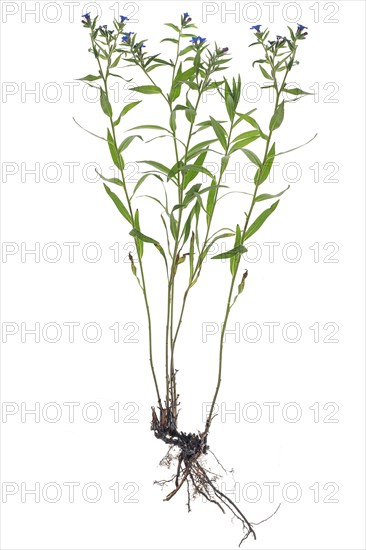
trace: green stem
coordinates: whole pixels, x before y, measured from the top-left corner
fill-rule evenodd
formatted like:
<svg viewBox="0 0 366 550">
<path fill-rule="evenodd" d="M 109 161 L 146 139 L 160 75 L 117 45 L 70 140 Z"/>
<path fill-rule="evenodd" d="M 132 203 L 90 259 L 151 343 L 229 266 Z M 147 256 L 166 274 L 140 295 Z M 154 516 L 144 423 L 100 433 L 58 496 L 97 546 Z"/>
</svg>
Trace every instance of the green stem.
<svg viewBox="0 0 366 550">
<path fill-rule="evenodd" d="M 203 243 L 202 250 L 199 256 L 194 270 L 192 276 L 192 280 L 193 282 L 198 274 L 199 277 L 202 266 L 203 259 L 202 258 L 204 250 L 208 243 L 209 239 L 209 234 L 217 201 L 215 201 L 211 217 L 207 225 L 206 235 Z M 189 284 L 184 294 L 181 307 L 179 319 L 175 333 L 173 341 L 173 352 L 174 352 L 176 344 L 182 323 L 184 313 L 189 293 L 193 285 Z M 234 121 L 232 121 L 231 124 L 228 137 L 228 144 L 224 155 L 227 155 L 231 145 L 231 137 L 234 125 Z M 224 171 L 219 177 L 217 184 L 219 186 L 221 182 Z"/>
<path fill-rule="evenodd" d="M 223 354 L 225 333 L 232 305 L 232 300 L 235 282 L 239 268 L 241 259 L 241 255 L 232 276 L 225 313 L 220 335 L 219 360 L 219 366 L 216 386 L 209 414 L 206 421 L 205 430 L 205 434 L 208 434 L 211 425 L 214 409 L 221 384 L 222 378 Z M 248 214 L 242 231 L 241 244 L 243 244 L 245 240 L 245 235 L 254 207 L 259 186 L 257 183 Z M 274 78 L 275 83 L 276 97 L 274 112 L 276 112 L 282 91 L 285 86 L 285 82 L 290 69 L 287 67 L 280 89 L 276 80 Z M 264 165 L 266 161 L 273 132 L 274 131 L 270 130 L 266 144 L 264 156 L 262 164 Z M 296 50 L 292 53 L 294 58 Z"/>
<path fill-rule="evenodd" d="M 137 243 L 137 239 L 135 238 L 135 243 L 141 276 L 141 284 L 147 316 L 148 322 L 149 357 L 150 366 L 156 391 L 159 408 L 162 412 L 162 403 L 158 383 L 154 366 L 153 357 L 152 334 L 152 324 L 150 308 L 148 298 L 146 283 L 142 260 Z M 132 228 L 136 230 L 131 200 L 128 194 L 127 189 L 123 167 L 119 167 L 123 184 L 123 188 L 132 222 Z M 104 74 L 99 57 L 97 57 L 97 60 L 104 87 L 104 91 L 109 102 L 108 86 L 107 82 L 109 71 L 112 51 L 110 50 L 106 75 Z M 113 144 L 118 152 L 118 144 L 115 132 L 115 128 L 112 116 L 109 117 L 112 132 Z M 94 42 L 92 38 L 92 46 L 94 46 Z"/>
</svg>

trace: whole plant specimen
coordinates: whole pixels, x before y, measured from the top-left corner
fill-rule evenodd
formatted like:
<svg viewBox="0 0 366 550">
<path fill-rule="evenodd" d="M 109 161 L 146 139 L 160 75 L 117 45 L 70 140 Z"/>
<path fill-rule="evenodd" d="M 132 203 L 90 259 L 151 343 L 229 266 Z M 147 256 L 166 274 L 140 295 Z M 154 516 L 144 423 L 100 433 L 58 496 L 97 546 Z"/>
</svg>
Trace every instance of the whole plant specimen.
<svg viewBox="0 0 366 550">
<path fill-rule="evenodd" d="M 262 87 L 272 89 L 275 97 L 274 107 L 267 129 L 263 129 L 252 115 L 255 109 L 245 113 L 238 112 L 242 90 L 240 74 L 230 82 L 224 75 L 230 61 L 227 47 L 210 46 L 207 39 L 194 33 L 196 27 L 188 13 L 181 14 L 180 24 L 165 23 L 175 34 L 160 41 L 170 43 L 175 51 L 172 59 L 165 59 L 159 54 L 149 54 L 145 39 L 139 39 L 136 33 L 128 29 L 128 16 L 114 21 L 114 29 L 97 25 L 97 19 L 86 13 L 81 23 L 90 31 L 91 51 L 97 64 L 96 75 L 90 74 L 80 79 L 100 91 L 100 106 L 108 121 L 105 137 L 88 132 L 106 142 L 118 176 L 109 178 L 99 173 L 106 191 L 129 226 L 135 243 L 137 259 L 129 254 L 132 272 L 142 292 L 147 314 L 150 367 L 155 388 L 157 404 L 152 407 L 151 429 L 156 437 L 170 446 L 161 464 L 169 466 L 176 464 L 175 473 L 169 481 L 156 482 L 163 486 L 172 482 L 173 488 L 166 497 L 167 502 L 185 485 L 187 489 L 189 511 L 192 498 L 201 495 L 224 511 L 228 509 L 242 523 L 243 537 L 240 544 L 251 534 L 256 538 L 253 526 L 238 507 L 218 486 L 218 476 L 206 468 L 204 459 L 209 451 L 208 440 L 222 378 L 224 338 L 230 312 L 245 287 L 248 270 L 240 271 L 246 241 L 251 238 L 278 207 L 279 199 L 288 188 L 274 194 L 260 192 L 260 187 L 267 180 L 275 158 L 289 150 L 278 154 L 273 134 L 283 123 L 286 103 L 297 101 L 308 94 L 301 89 L 287 87 L 288 74 L 298 63 L 296 58 L 298 43 L 307 36 L 306 27 L 298 23 L 296 31 L 288 27 L 289 37 L 277 36 L 275 40 L 268 40 L 269 30 L 261 31 L 261 25 L 253 25 L 255 42 L 249 46 L 259 46 L 263 52 L 261 58 L 255 61 L 264 77 L 270 84 Z M 222 239 L 233 240 L 227 251 L 216 255 L 212 259 L 227 260 L 230 268 L 229 288 L 220 337 L 216 383 L 208 416 L 201 432 L 188 434 L 178 430 L 179 398 L 177 386 L 176 347 L 190 291 L 197 282 L 212 246 Z M 115 78 L 127 79 L 118 72 L 122 60 L 140 72 L 143 84 L 131 87 L 136 93 L 160 96 L 166 107 L 168 127 L 152 124 L 139 125 L 129 129 L 159 132 L 153 139 L 165 139 L 171 142 L 174 155 L 173 164 L 166 164 L 166 159 L 139 161 L 148 167 L 132 190 L 125 174 L 125 152 L 135 139 L 143 139 L 141 135 L 132 134 L 121 141 L 117 136 L 117 128 L 128 113 L 143 101 L 127 103 L 116 117 L 113 111 L 109 91 L 109 82 Z M 145 244 L 154 245 L 164 264 L 167 278 L 165 348 L 165 389 L 160 386 L 154 362 L 152 321 L 143 258 Z M 222 197 L 237 191 L 224 191 L 223 179 L 231 157 L 238 152 L 244 154 L 256 168 L 254 179 L 243 193 L 246 201 L 243 219 L 233 228 L 223 228 L 213 233 L 212 226 Z M 165 245 L 142 232 L 139 211 L 135 206 L 136 191 L 153 177 L 164 192 L 163 200 L 156 195 L 147 197 L 159 204 L 162 210 L 160 217 L 166 240 Z M 226 122 L 210 116 L 208 120 L 198 121 L 202 98 L 210 90 L 215 90 L 224 103 L 227 115 Z M 204 165 L 209 152 L 220 156 L 220 168 L 217 176 Z M 170 82 L 167 92 L 160 87 L 158 76 L 163 71 L 170 73 Z M 182 296 L 176 294 L 176 276 L 187 277 L 186 288 Z M 263 142 L 264 150 L 261 158 L 247 146 L 254 141 Z M 258 203 L 274 200 L 272 204 L 253 217 Z M 194 183 L 203 175 L 207 176 L 211 184 Z M 112 184 L 120 188 L 121 194 L 117 195 L 107 184 Z M 185 122 L 187 128 L 184 134 L 177 129 Z M 238 127 L 244 125 L 246 130 L 238 133 Z M 202 140 L 200 136 L 208 132 L 209 136 Z M 187 271 L 180 264 L 188 264 Z"/>
</svg>

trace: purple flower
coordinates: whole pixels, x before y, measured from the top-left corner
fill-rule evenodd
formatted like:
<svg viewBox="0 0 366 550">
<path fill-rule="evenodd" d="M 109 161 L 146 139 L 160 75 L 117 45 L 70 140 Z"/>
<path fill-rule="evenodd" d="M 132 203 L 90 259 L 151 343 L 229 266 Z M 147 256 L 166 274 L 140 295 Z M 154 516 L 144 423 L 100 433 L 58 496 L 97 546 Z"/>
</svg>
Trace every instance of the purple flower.
<svg viewBox="0 0 366 550">
<path fill-rule="evenodd" d="M 297 25 L 298 27 L 297 31 L 300 32 L 301 32 L 305 29 L 307 29 L 309 28 L 298 23 Z"/>
<path fill-rule="evenodd" d="M 260 29 L 261 25 L 259 24 L 260 25 L 255 25 L 251 27 L 250 26 L 250 30 L 255 30 L 256 32 L 260 32 Z"/>
<path fill-rule="evenodd" d="M 121 15 L 120 18 L 122 23 L 129 20 L 130 19 L 126 16 Z"/>
<path fill-rule="evenodd" d="M 183 15 L 184 19 L 188 19 L 189 17 L 189 15 L 186 11 Z"/>
<path fill-rule="evenodd" d="M 142 48 L 145 48 L 146 46 L 146 45 L 142 43 L 139 45 L 140 44 L 136 44 L 135 43 L 134 48 L 138 48 L 139 52 L 141 53 Z"/>
<path fill-rule="evenodd" d="M 199 45 L 206 41 L 206 38 L 200 37 L 202 36 L 198 36 L 196 37 L 192 37 L 190 41 L 191 42 L 195 45 Z"/>
<path fill-rule="evenodd" d="M 90 27 L 91 25 L 91 21 L 90 12 L 83 14 L 82 17 L 82 24 L 86 27 Z"/>
<path fill-rule="evenodd" d="M 125 34 L 126 35 L 122 37 L 122 42 L 125 42 L 123 43 L 127 42 L 134 33 L 135 32 L 129 32 Z"/>
</svg>

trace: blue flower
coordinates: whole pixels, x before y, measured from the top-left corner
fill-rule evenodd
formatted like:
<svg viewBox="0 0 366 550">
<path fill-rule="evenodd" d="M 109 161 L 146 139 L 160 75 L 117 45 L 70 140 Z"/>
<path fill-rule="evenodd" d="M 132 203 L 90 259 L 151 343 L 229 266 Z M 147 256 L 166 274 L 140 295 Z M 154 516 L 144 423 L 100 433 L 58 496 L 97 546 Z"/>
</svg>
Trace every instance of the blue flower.
<svg viewBox="0 0 366 550">
<path fill-rule="evenodd" d="M 198 36 L 196 37 L 192 37 L 190 41 L 191 42 L 195 45 L 199 45 L 206 41 L 206 38 L 200 37 L 202 36 Z"/>
<path fill-rule="evenodd" d="M 300 32 L 304 30 L 304 29 L 308 29 L 308 27 L 302 25 L 298 23 L 298 25 L 297 23 L 298 29 L 296 29 Z"/>
<path fill-rule="evenodd" d="M 92 22 L 91 24 L 90 12 L 83 14 L 82 17 L 82 21 L 81 21 L 85 28 L 86 27 L 91 27 Z"/>
<path fill-rule="evenodd" d="M 126 16 L 121 15 L 120 18 L 122 23 L 129 20 L 130 19 Z"/>
<path fill-rule="evenodd" d="M 256 32 L 260 32 L 260 29 L 261 25 L 259 24 L 260 25 L 255 25 L 251 27 L 250 26 L 250 30 L 255 30 Z"/>
<path fill-rule="evenodd" d="M 140 45 L 136 44 L 135 43 L 134 48 L 138 48 L 139 52 L 141 52 L 142 48 L 146 47 L 146 44 L 145 46 L 142 42 Z"/>
<path fill-rule="evenodd" d="M 185 19 L 189 18 L 189 14 L 186 12 L 183 14 L 184 18 Z"/>
<path fill-rule="evenodd" d="M 130 32 L 126 33 L 126 35 L 122 37 L 122 42 L 127 42 L 134 33 L 135 32 Z"/>
</svg>

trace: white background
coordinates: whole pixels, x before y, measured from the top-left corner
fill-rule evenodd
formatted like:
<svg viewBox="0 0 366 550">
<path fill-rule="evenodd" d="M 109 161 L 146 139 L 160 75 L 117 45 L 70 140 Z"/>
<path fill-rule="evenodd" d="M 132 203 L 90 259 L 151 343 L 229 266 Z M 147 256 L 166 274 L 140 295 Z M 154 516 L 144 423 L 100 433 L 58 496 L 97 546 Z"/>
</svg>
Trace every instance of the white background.
<svg viewBox="0 0 366 550">
<path fill-rule="evenodd" d="M 106 120 L 98 105 L 85 99 L 85 86 L 79 81 L 70 97 L 70 88 L 77 78 L 96 71 L 94 60 L 88 52 L 88 30 L 81 27 L 80 16 L 89 6 L 78 2 L 2 2 L 2 176 L 2 246 L 14 255 L 3 255 L 2 326 L 20 329 L 3 343 L 2 390 L 3 407 L 15 414 L 2 416 L 2 487 L 20 488 L 2 504 L 1 547 L 5 549 L 70 549 L 235 548 L 241 537 L 240 526 L 213 506 L 198 499 L 188 515 L 184 491 L 167 504 L 153 480 L 170 478 L 170 473 L 157 465 L 166 451 L 149 431 L 150 407 L 156 401 L 148 364 L 146 319 L 141 295 L 126 260 L 129 228 L 106 195 L 100 181 L 89 182 L 94 170 L 84 171 L 87 163 L 97 163 L 106 175 L 113 173 L 104 143 L 78 129 L 72 117 L 91 130 L 104 135 Z M 234 468 L 240 506 L 252 522 L 260 522 L 283 503 L 275 517 L 257 528 L 258 540 L 244 543 L 247 549 L 364 549 L 364 364 L 363 360 L 364 198 L 364 2 L 236 2 L 237 15 L 224 15 L 235 3 L 167 2 L 100 2 L 101 22 L 111 24 L 114 14 L 134 15 L 129 28 L 149 39 L 148 51 L 163 51 L 167 57 L 172 45 L 158 43 L 162 37 L 174 35 L 162 23 L 179 21 L 180 12 L 189 11 L 201 35 L 231 49 L 231 74 L 241 73 L 247 94 L 241 102 L 241 112 L 257 107 L 258 120 L 265 126 L 273 106 L 265 89 L 256 102 L 253 82 L 264 83 L 257 69 L 251 67 L 259 52 L 248 46 L 252 39 L 251 24 L 270 25 L 273 35 L 286 33 L 290 20 L 309 26 L 309 37 L 299 45 L 300 65 L 291 76 L 304 89 L 320 90 L 318 94 L 287 106 L 285 121 L 276 136 L 277 150 L 286 150 L 318 135 L 312 144 L 280 158 L 273 184 L 267 182 L 265 192 L 280 191 L 297 178 L 266 225 L 253 239 L 262 258 L 242 263 L 249 271 L 246 288 L 230 318 L 229 329 L 245 330 L 248 323 L 257 323 L 263 332 L 255 344 L 253 333 L 227 336 L 219 416 L 213 421 L 210 446 L 227 469 Z M 229 285 L 228 265 L 209 261 L 191 294 L 177 352 L 182 406 L 181 428 L 192 432 L 203 428 L 203 403 L 211 399 L 216 379 L 218 334 L 202 339 L 202 323 L 220 324 Z M 164 276 L 159 255 L 147 246 L 145 253 L 153 315 L 158 378 L 163 383 Z M 143 106 L 130 112 L 119 132 L 141 123 L 167 124 L 166 108 L 158 96 L 145 96 Z M 146 145 L 135 142 L 126 152 L 126 161 L 153 159 L 173 163 L 171 144 L 158 140 Z M 245 195 L 231 195 L 221 202 L 222 211 L 216 226 L 241 222 Z M 144 232 L 162 238 L 159 206 L 139 198 Z M 208 97 L 201 116 L 225 117 L 224 109 L 217 96 Z M 88 323 L 98 323 L 103 334 L 96 344 L 85 341 L 80 330 Z M 101 499 L 96 504 L 83 500 L 82 487 L 92 482 L 102 489 Z M 300 341 L 291 344 L 281 334 L 286 323 L 295 323 L 302 329 Z M 51 343 L 41 333 L 46 323 L 57 323 L 62 331 L 59 342 Z M 101 260 L 91 263 L 84 246 L 94 241 L 102 252 Z M 42 488 L 49 482 L 63 489 L 59 502 L 48 502 L 54 495 L 51 488 L 44 498 Z M 21 322 L 26 329 L 41 323 L 40 343 L 29 333 L 22 341 Z M 21 484 L 28 489 L 41 484 L 40 503 L 29 493 L 22 503 Z M 128 90 L 120 87 L 115 111 L 133 98 Z M 89 421 L 94 411 L 83 406 L 95 401 L 103 415 L 97 423 Z M 41 410 L 39 423 L 31 413 L 22 418 L 21 409 L 34 407 L 37 402 Z M 264 322 L 281 323 L 271 344 Z M 302 491 L 297 502 L 289 502 L 294 492 L 283 493 L 290 482 Z M 227 184 L 250 192 L 251 183 L 227 178 Z M 58 422 L 49 421 L 57 409 L 43 408 L 48 403 L 57 403 L 62 415 Z M 246 483 L 263 491 L 255 504 L 252 490 L 245 498 Z M 49 243 L 57 243 L 61 258 L 52 263 Z M 243 169 L 247 161 L 237 154 L 229 168 Z M 67 482 L 77 482 L 74 503 L 69 502 Z M 80 323 L 70 344 L 66 322 Z M 77 403 L 74 422 L 69 422 L 67 402 Z M 324 342 L 334 324 L 339 326 L 335 342 Z M 120 323 L 120 343 L 114 343 L 111 326 Z M 295 410 L 286 404 L 296 403 L 301 416 L 297 422 L 289 422 Z M 110 486 L 120 485 L 120 502 L 115 504 Z M 136 84 L 146 84 L 143 74 L 128 72 Z M 79 243 L 71 263 L 66 243 Z M 268 402 L 277 403 L 273 423 L 269 419 Z M 273 262 L 264 243 L 277 243 Z M 314 342 L 313 323 L 320 323 L 320 342 Z M 40 257 L 20 253 L 39 245 Z M 276 484 L 274 503 L 268 497 L 269 482 Z M 137 326 L 136 342 L 122 341 Z M 40 177 L 25 172 L 39 163 Z M 302 257 L 290 262 L 296 248 L 287 245 L 294 242 Z M 114 422 L 114 403 L 119 403 L 119 421 Z M 314 487 L 319 487 L 319 502 L 314 502 Z M 258 410 L 262 413 L 257 422 L 249 422 Z M 229 489 L 234 482 L 230 476 L 223 480 Z M 319 403 L 319 420 L 314 415 L 314 404 Z M 239 412 L 225 417 L 225 407 Z M 75 163 L 74 177 L 70 176 L 69 163 Z M 119 257 L 110 249 L 119 242 Z M 319 245 L 319 258 L 314 257 L 314 243 Z M 319 166 L 319 181 L 314 177 L 315 163 Z M 156 192 L 151 181 L 144 192 Z M 275 5 L 272 22 L 268 4 Z M 335 487 L 334 502 L 326 502 Z M 135 502 L 128 498 L 136 486 Z M 301 177 L 296 178 L 296 166 L 301 166 Z M 209 466 L 218 469 L 211 455 Z M 329 182 L 335 162 L 338 169 Z M 23 92 L 38 88 L 36 95 Z"/>
</svg>

